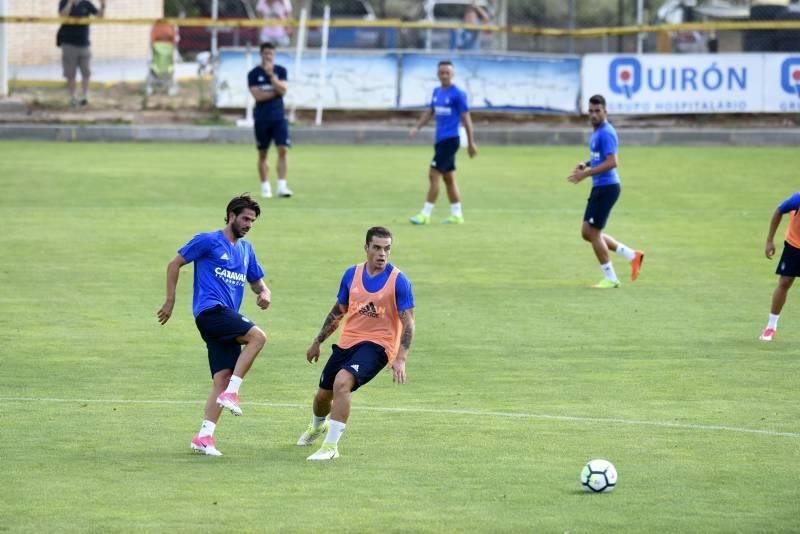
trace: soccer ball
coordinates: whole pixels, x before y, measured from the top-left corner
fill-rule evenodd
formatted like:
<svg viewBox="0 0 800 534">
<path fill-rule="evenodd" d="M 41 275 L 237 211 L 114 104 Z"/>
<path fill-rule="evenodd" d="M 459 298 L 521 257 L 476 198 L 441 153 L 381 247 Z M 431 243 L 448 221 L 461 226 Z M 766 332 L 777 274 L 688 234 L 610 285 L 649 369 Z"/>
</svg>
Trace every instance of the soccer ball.
<svg viewBox="0 0 800 534">
<path fill-rule="evenodd" d="M 609 492 L 613 490 L 617 482 L 617 472 L 613 464 L 604 459 L 592 459 L 582 469 L 580 477 L 581 483 L 586 490 L 594 493 Z"/>
</svg>

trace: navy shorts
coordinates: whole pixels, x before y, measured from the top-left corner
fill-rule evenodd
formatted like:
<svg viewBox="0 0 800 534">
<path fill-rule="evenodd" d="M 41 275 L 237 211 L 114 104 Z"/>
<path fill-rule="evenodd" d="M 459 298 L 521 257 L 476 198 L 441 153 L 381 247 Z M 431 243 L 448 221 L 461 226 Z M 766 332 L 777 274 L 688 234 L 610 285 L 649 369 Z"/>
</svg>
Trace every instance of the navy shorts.
<svg viewBox="0 0 800 534">
<path fill-rule="evenodd" d="M 195 319 L 196 325 L 208 349 L 208 359 L 212 377 L 221 370 L 228 369 L 234 369 L 242 348 L 235 338 L 243 336 L 255 325 L 250 319 L 227 307 L 218 305 L 201 312 Z"/>
<path fill-rule="evenodd" d="M 783 276 L 794 277 L 800 276 L 800 250 L 787 242 L 784 242 L 784 248 L 777 267 L 776 274 Z"/>
<path fill-rule="evenodd" d="M 455 157 L 460 145 L 459 137 L 448 138 L 435 144 L 435 154 L 430 166 L 438 171 L 442 173 L 450 172 L 456 170 L 455 161 Z"/>
<path fill-rule="evenodd" d="M 333 345 L 332 355 L 328 360 L 320 376 L 319 387 L 326 390 L 333 390 L 334 381 L 338 372 L 343 369 L 351 373 L 356 379 L 356 383 L 352 389 L 353 392 L 373 378 L 389 363 L 384 347 L 371 342 L 363 342 L 346 349 L 342 349 L 337 345 Z"/>
<path fill-rule="evenodd" d="M 605 227 L 611 211 L 618 199 L 621 193 L 621 188 L 619 184 L 611 184 L 609 185 L 593 187 L 589 197 L 583 220 L 593 227 L 601 230 Z"/>
<path fill-rule="evenodd" d="M 275 146 L 290 146 L 291 142 L 289 136 L 288 121 L 285 119 L 279 119 L 277 120 L 256 120 L 254 126 L 254 131 L 258 150 L 267 150 L 274 140 Z"/>
</svg>

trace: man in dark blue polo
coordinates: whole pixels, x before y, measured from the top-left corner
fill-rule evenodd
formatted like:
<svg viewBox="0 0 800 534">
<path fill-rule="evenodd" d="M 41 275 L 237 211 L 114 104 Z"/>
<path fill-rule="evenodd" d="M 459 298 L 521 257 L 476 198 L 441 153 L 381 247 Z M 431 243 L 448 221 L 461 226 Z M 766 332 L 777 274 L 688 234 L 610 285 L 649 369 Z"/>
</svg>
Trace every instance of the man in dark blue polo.
<svg viewBox="0 0 800 534">
<path fill-rule="evenodd" d="M 286 69 L 282 66 L 274 64 L 275 54 L 275 46 L 268 41 L 260 45 L 261 63 L 248 73 L 248 83 L 249 89 L 256 102 L 254 110 L 254 130 L 258 153 L 258 168 L 261 184 L 261 195 L 265 198 L 272 198 L 272 191 L 268 177 L 268 169 L 267 156 L 270 144 L 274 141 L 278 151 L 277 174 L 277 193 L 279 197 L 288 198 L 293 195 L 287 184 L 287 159 L 290 142 L 287 120 L 285 116 L 283 97 L 286 93 L 288 86 Z"/>
</svg>

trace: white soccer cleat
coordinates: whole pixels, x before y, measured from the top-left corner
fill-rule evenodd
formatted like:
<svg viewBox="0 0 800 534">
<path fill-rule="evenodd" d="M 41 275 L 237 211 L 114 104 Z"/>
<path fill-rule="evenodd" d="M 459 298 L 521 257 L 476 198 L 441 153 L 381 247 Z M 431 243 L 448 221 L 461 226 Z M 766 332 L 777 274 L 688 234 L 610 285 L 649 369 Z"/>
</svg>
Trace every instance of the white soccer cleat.
<svg viewBox="0 0 800 534">
<path fill-rule="evenodd" d="M 765 341 L 772 341 L 773 339 L 774 334 L 776 333 L 776 329 L 772 328 L 766 328 L 762 333 L 759 338 L 760 340 Z"/>
<path fill-rule="evenodd" d="M 336 444 L 326 442 L 322 444 L 321 448 L 313 454 L 308 457 L 307 460 L 312 461 L 325 461 L 334 459 L 339 458 L 339 454 L 338 449 Z"/>
<path fill-rule="evenodd" d="M 218 396 L 215 403 L 219 406 L 230 410 L 233 415 L 237 416 L 241 416 L 243 413 L 239 405 L 240 401 L 239 398 L 238 393 L 223 392 Z"/>
<path fill-rule="evenodd" d="M 196 435 L 192 440 L 190 444 L 191 449 L 199 453 L 211 456 L 222 456 L 223 454 L 216 448 L 213 436 L 204 436 Z"/>
<path fill-rule="evenodd" d="M 314 427 L 310 423 L 308 427 L 298 439 L 296 445 L 301 446 L 309 446 L 313 444 L 322 434 L 328 430 L 328 420 L 323 425 L 317 429 L 312 428 Z"/>
<path fill-rule="evenodd" d="M 278 191 L 278 197 L 283 198 L 288 198 L 292 197 L 293 193 L 288 187 L 283 187 L 285 188 L 279 188 Z"/>
</svg>

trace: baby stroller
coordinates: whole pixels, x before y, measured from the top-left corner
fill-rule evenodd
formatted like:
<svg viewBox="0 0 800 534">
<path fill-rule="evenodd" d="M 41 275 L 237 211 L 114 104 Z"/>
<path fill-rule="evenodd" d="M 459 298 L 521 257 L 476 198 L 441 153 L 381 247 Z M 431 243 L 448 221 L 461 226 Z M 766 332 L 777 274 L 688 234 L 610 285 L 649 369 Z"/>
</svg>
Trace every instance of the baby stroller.
<svg viewBox="0 0 800 534">
<path fill-rule="evenodd" d="M 148 96 L 153 94 L 156 89 L 165 90 L 171 96 L 178 94 L 178 88 L 175 78 L 175 65 L 177 53 L 175 28 L 165 22 L 158 22 L 154 25 L 151 35 L 151 45 L 149 65 L 145 91 Z"/>
</svg>

